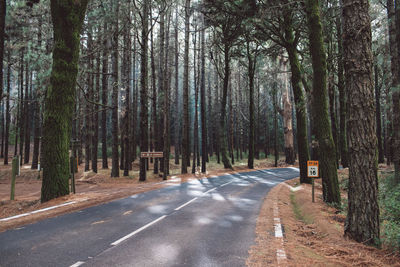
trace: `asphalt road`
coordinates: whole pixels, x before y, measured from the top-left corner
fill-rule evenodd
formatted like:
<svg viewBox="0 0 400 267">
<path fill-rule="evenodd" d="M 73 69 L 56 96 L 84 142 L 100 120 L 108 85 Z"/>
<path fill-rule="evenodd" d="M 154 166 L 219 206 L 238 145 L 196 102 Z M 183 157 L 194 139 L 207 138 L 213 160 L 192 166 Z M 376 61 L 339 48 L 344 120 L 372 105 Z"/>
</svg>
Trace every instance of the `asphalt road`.
<svg viewBox="0 0 400 267">
<path fill-rule="evenodd" d="M 194 181 L 136 195 L 72 213 L 44 220 L 37 223 L 0 233 L 0 266 L 154 266 L 245 266 L 249 248 L 254 244 L 256 221 L 264 198 L 271 188 L 282 181 L 299 176 L 299 171 L 294 168 L 283 168 L 250 172 Z"/>
</svg>

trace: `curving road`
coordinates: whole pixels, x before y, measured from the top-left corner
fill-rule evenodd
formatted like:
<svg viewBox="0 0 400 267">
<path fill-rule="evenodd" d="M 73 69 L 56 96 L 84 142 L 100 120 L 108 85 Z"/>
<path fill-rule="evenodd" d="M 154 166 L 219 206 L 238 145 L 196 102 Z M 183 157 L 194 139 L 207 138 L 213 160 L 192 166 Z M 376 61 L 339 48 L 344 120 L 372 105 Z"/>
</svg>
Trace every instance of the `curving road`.
<svg viewBox="0 0 400 267">
<path fill-rule="evenodd" d="M 136 195 L 72 213 L 45 220 L 20 228 L 0 233 L 0 266 L 152 266 L 245 266 L 249 248 L 254 244 L 256 220 L 264 198 L 271 188 L 280 182 L 299 176 L 299 171 L 295 168 L 282 168 L 256 171 L 194 181 Z"/>
</svg>

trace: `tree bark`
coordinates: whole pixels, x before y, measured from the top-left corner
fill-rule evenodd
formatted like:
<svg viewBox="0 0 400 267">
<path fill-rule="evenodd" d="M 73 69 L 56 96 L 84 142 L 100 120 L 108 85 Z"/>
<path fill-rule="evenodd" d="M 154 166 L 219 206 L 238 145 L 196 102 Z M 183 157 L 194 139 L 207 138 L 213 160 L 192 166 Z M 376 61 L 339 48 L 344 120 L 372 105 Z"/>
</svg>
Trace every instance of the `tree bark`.
<svg viewBox="0 0 400 267">
<path fill-rule="evenodd" d="M 108 105 L 108 76 L 107 74 L 109 70 L 108 64 L 109 62 L 109 40 L 106 36 L 103 41 L 102 65 L 102 105 Z M 107 110 L 103 109 L 101 114 L 102 142 L 102 169 L 108 169 L 107 145 Z M 108 25 L 105 21 L 103 33 L 106 33 L 108 30 Z"/>
<path fill-rule="evenodd" d="M 327 100 L 326 69 L 327 71 L 325 48 L 324 50 L 322 27 L 320 19 L 320 12 L 318 0 L 306 0 L 305 6 L 309 30 L 309 42 L 312 61 L 313 73 L 313 90 L 312 92 L 314 99 L 318 99 L 318 101 L 312 101 L 312 116 L 315 123 L 316 135 L 319 151 L 321 173 L 323 188 L 323 198 L 325 202 L 340 205 L 341 200 L 338 182 L 336 161 L 335 146 L 332 135 L 328 112 Z"/>
<path fill-rule="evenodd" d="M 377 64 L 375 64 L 374 67 L 375 85 L 375 89 L 376 119 L 376 133 L 378 141 L 378 163 L 384 163 L 385 159 L 384 158 L 384 152 L 382 140 L 382 132 L 381 111 L 380 99 L 381 95 L 381 89 L 379 85 L 378 79 L 379 75 L 379 68 Z"/>
<path fill-rule="evenodd" d="M 356 1 L 348 0 L 343 0 L 343 49 L 346 84 L 346 91 L 348 95 L 348 113 L 347 118 L 349 149 L 349 177 L 348 200 L 348 212 L 345 225 L 345 234 L 359 242 L 375 245 L 379 245 L 379 216 L 377 162 L 377 147 L 373 85 L 372 71 L 371 30 L 370 17 L 368 13 L 369 5 L 367 0 Z"/>
<path fill-rule="evenodd" d="M 347 137 L 346 114 L 346 107 L 347 99 L 345 87 L 344 76 L 343 55 L 342 32 L 342 24 L 341 15 L 339 14 L 336 19 L 337 38 L 338 46 L 338 59 L 337 57 L 338 65 L 338 84 L 340 111 L 339 149 L 341 162 L 343 168 L 348 168 L 348 152 Z"/>
<path fill-rule="evenodd" d="M 393 138 L 392 142 L 393 160 L 395 172 L 395 180 L 397 184 L 400 184 L 400 86 L 399 88 L 400 82 L 400 68 L 397 66 L 396 80 L 397 80 L 396 87 L 393 88 L 392 98 L 393 104 L 393 117 L 392 115 L 393 121 Z M 399 67 L 400 59 L 400 0 L 395 0 L 395 10 L 396 32 L 397 54 L 397 60 L 396 62 Z"/>
<path fill-rule="evenodd" d="M 188 162 L 190 161 L 189 147 L 190 143 L 189 138 L 189 109 L 188 105 L 189 95 L 189 39 L 190 21 L 189 23 L 190 17 L 190 0 L 185 0 L 185 27 L 184 50 L 184 66 L 183 89 L 183 107 L 182 144 L 182 155 L 181 172 L 182 174 L 187 173 Z"/>
<path fill-rule="evenodd" d="M 202 15 L 202 29 L 200 34 L 201 49 L 200 54 L 201 52 L 201 75 L 200 88 L 201 114 L 201 156 L 202 154 L 201 171 L 202 173 L 206 173 L 206 165 L 208 152 L 207 151 L 207 128 L 206 123 L 207 117 L 206 108 L 205 75 L 205 30 L 204 15 Z"/>
<path fill-rule="evenodd" d="M 51 11 L 54 34 L 53 63 L 50 81 L 50 86 L 47 91 L 45 107 L 43 131 L 43 177 L 41 195 L 41 201 L 45 202 L 49 200 L 69 193 L 69 157 L 68 153 L 75 95 L 76 80 L 78 69 L 80 34 L 88 1 L 87 0 L 75 1 L 63 1 L 51 0 Z"/>
<path fill-rule="evenodd" d="M 149 5 L 148 1 L 144 1 L 142 8 L 142 21 L 141 44 L 141 75 L 140 82 L 141 86 L 140 97 L 140 103 L 141 107 L 140 112 L 140 149 L 142 153 L 148 150 L 148 86 L 148 35 L 149 31 L 148 27 Z M 141 157 L 140 160 L 140 166 L 139 181 L 146 181 L 146 159 Z"/>
<path fill-rule="evenodd" d="M 11 86 L 10 82 L 11 76 L 11 55 L 10 51 L 8 51 L 7 56 L 7 87 L 6 106 L 6 115 L 5 134 L 5 141 L 4 160 L 4 165 L 8 165 L 9 142 L 9 138 L 10 118 L 10 94 Z"/>
<path fill-rule="evenodd" d="M 286 49 L 287 53 L 288 53 L 291 70 L 291 82 L 293 90 L 296 113 L 297 131 L 297 143 L 299 156 L 300 178 L 300 183 L 311 183 L 311 179 L 307 175 L 307 161 L 310 159 L 307 126 L 306 101 L 301 84 L 301 79 L 302 73 L 298 56 L 297 47 L 297 43 L 294 36 L 292 23 L 292 18 L 290 13 L 284 12 L 285 37 L 287 42 Z"/>
<path fill-rule="evenodd" d="M 112 40 L 112 51 L 111 55 L 112 67 L 112 120 L 112 162 L 111 177 L 119 177 L 119 134 L 118 117 L 119 91 L 118 68 L 119 67 L 118 60 L 118 47 L 119 27 L 118 22 L 119 4 L 119 0 L 112 4 L 115 5 L 115 14 L 116 18 L 114 27 L 114 32 Z"/>
</svg>

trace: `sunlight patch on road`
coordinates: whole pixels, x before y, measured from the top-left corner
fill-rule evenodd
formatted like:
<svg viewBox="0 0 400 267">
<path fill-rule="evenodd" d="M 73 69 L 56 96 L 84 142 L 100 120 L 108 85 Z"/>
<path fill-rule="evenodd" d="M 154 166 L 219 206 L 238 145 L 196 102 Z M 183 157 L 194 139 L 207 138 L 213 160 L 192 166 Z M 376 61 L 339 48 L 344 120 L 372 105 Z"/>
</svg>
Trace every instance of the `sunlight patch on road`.
<svg viewBox="0 0 400 267">
<path fill-rule="evenodd" d="M 149 212 L 155 214 L 162 214 L 166 212 L 167 206 L 165 205 L 156 205 L 148 207 Z"/>
</svg>

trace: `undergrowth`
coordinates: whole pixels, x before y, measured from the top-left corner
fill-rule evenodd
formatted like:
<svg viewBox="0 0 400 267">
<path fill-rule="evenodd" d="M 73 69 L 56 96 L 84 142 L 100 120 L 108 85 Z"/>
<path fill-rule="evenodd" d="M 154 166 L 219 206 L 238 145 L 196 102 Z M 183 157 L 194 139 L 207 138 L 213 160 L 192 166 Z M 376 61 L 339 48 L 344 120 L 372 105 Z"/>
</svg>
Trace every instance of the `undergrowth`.
<svg viewBox="0 0 400 267">
<path fill-rule="evenodd" d="M 301 221 L 305 223 L 306 224 L 311 224 L 313 223 L 313 219 L 307 214 L 302 211 L 299 205 L 296 200 L 295 194 L 293 192 L 290 194 L 290 198 L 294 214 L 295 214 L 296 219 Z"/>
<path fill-rule="evenodd" d="M 380 179 L 380 197 L 381 219 L 382 225 L 383 227 L 382 232 L 382 236 L 383 242 L 390 246 L 395 250 L 400 251 L 400 184 L 396 184 L 394 180 L 394 176 L 393 174 L 387 175 L 384 179 Z"/>
</svg>

